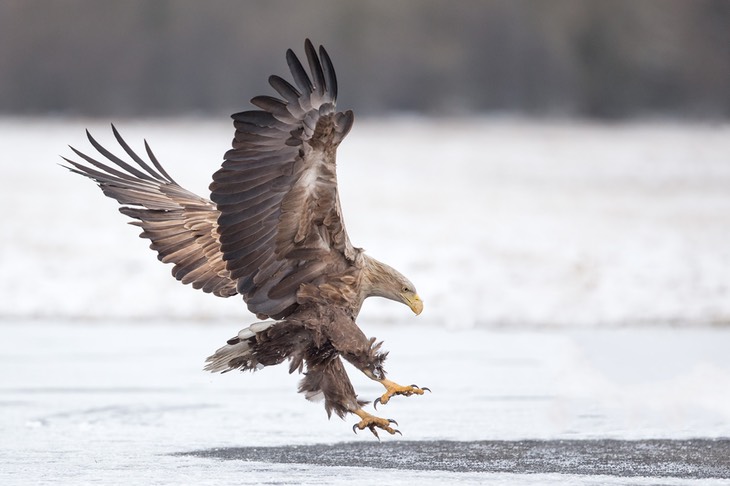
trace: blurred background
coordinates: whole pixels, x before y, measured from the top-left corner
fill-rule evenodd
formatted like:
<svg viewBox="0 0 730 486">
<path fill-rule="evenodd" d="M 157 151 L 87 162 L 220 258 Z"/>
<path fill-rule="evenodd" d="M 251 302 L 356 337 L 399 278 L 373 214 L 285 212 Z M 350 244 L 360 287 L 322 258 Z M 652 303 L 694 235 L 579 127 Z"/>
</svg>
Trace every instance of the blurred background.
<svg viewBox="0 0 730 486">
<path fill-rule="evenodd" d="M 289 78 L 283 53 L 290 47 L 302 56 L 305 37 L 326 46 L 337 70 L 340 86 L 339 107 L 356 111 L 356 126 L 339 150 L 341 195 L 352 241 L 410 276 L 427 302 L 419 321 L 458 327 L 624 326 L 628 325 L 727 326 L 730 322 L 730 2 L 724 0 L 649 0 L 359 1 L 180 1 L 8 0 L 0 2 L 0 201 L 6 209 L 5 238 L 0 241 L 0 319 L 186 319 L 194 321 L 249 321 L 238 297 L 224 301 L 179 286 L 116 211 L 116 203 L 103 197 L 94 185 L 57 167 L 69 144 L 91 153 L 83 131 L 88 127 L 107 147 L 116 148 L 108 123 L 115 122 L 131 146 L 141 151 L 145 137 L 169 171 L 182 184 L 202 196 L 233 135 L 229 114 L 248 108 L 251 96 L 273 93 L 266 80 L 272 72 Z M 363 319 L 378 322 L 416 322 L 388 303 L 369 303 Z"/>
<path fill-rule="evenodd" d="M 619 118 L 652 115 L 718 119 L 730 116 L 730 3 L 724 0 L 583 1 L 579 0 L 462 0 L 457 2 L 422 0 L 341 2 L 330 0 L 304 1 L 171 0 L 108 2 L 88 0 L 6 0 L 0 3 L 0 112 L 8 114 L 44 114 L 109 116 L 133 116 L 228 113 L 265 89 L 267 73 L 285 73 L 281 54 L 289 47 L 299 48 L 306 37 L 325 45 L 335 59 L 343 87 L 340 100 L 360 114 L 373 115 L 388 112 L 453 115 L 501 112 L 537 115 Z"/>
</svg>

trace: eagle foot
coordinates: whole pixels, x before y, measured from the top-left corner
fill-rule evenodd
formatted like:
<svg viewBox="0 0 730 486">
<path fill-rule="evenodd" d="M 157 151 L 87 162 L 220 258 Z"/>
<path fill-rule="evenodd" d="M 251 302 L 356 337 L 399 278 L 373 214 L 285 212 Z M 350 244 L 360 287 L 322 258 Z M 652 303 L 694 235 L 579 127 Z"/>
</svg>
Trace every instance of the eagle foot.
<svg viewBox="0 0 730 486">
<path fill-rule="evenodd" d="M 390 427 L 391 424 L 399 425 L 394 419 L 387 419 L 374 416 L 361 409 L 355 412 L 362 420 L 352 426 L 353 431 L 355 434 L 359 430 L 369 429 L 378 440 L 380 440 L 378 432 L 376 428 L 379 428 L 393 435 L 397 433 L 401 435 L 403 434 L 397 429 Z"/>
<path fill-rule="evenodd" d="M 397 395 L 409 396 L 414 395 L 423 395 L 425 391 L 432 392 L 428 387 L 419 387 L 415 384 L 408 386 L 403 386 L 388 380 L 382 380 L 381 384 L 386 387 L 386 392 L 374 401 L 373 406 L 377 409 L 377 404 L 387 404 L 391 397 Z"/>
</svg>

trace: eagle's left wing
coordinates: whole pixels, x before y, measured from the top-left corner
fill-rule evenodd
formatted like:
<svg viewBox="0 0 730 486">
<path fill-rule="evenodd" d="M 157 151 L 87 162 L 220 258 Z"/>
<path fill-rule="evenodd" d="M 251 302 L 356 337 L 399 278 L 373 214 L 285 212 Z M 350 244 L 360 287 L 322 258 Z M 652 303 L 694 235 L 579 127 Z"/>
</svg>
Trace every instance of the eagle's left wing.
<svg viewBox="0 0 730 486">
<path fill-rule="evenodd" d="M 94 180 L 106 195 L 117 200 L 122 206 L 119 211 L 136 220 L 131 223 L 144 229 L 140 236 L 151 240 L 151 248 L 158 252 L 159 261 L 174 264 L 172 275 L 184 284 L 192 284 L 194 288 L 223 297 L 228 297 L 237 294 L 235 282 L 231 279 L 222 257 L 217 226 L 217 220 L 220 214 L 213 203 L 181 187 L 167 174 L 145 142 L 147 154 L 155 169 L 138 156 L 121 137 L 116 129 L 111 126 L 117 141 L 138 167 L 117 157 L 102 146 L 86 131 L 90 142 L 97 151 L 116 167 L 102 163 L 71 147 L 76 154 L 87 162 L 89 166 L 64 158 L 71 165 L 70 170 Z"/>
</svg>

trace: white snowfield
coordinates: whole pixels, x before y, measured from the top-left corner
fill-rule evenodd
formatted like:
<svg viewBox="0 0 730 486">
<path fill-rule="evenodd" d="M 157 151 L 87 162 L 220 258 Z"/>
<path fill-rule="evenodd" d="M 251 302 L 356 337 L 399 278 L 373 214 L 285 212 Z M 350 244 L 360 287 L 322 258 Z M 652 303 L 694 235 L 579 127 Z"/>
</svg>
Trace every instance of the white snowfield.
<svg viewBox="0 0 730 486">
<path fill-rule="evenodd" d="M 401 118 L 382 123 L 360 119 L 339 150 L 339 189 L 352 242 L 403 272 L 417 285 L 426 307 L 417 318 L 403 305 L 369 299 L 359 319 L 366 334 L 385 341 L 389 379 L 431 388 L 424 396 L 396 397 L 378 411 L 397 420 L 404 435 L 382 441 L 730 438 L 730 126 L 659 123 L 605 125 L 573 122 L 535 122 L 508 119 L 428 120 Z M 203 373 L 203 359 L 255 319 L 239 298 L 220 299 L 178 284 L 116 208 L 92 183 L 55 165 L 69 144 L 93 154 L 82 130 L 88 127 L 97 139 L 119 155 L 108 124 L 96 120 L 0 119 L 0 190 L 4 237 L 0 239 L 0 484 L 582 484 L 727 484 L 725 479 L 455 473 L 225 461 L 174 454 L 207 449 L 374 440 L 367 431 L 352 434 L 353 419 L 328 421 L 321 403 L 309 403 L 295 391 L 298 380 L 282 366 L 253 373 Z M 202 196 L 234 133 L 229 121 L 116 121 L 127 142 L 142 152 L 145 137 L 171 176 Z M 383 388 L 347 367 L 360 397 L 373 401 Z"/>
<path fill-rule="evenodd" d="M 415 320 L 397 303 L 368 301 L 360 318 L 365 322 L 408 321 L 451 328 L 510 326 L 620 326 L 637 324 L 687 326 L 730 324 L 730 125 L 688 125 L 667 123 L 611 125 L 570 122 L 532 122 L 506 119 L 446 120 L 395 119 L 390 121 L 358 120 L 338 151 L 340 192 L 348 231 L 354 244 L 402 271 L 415 283 L 425 302 L 425 312 Z M 159 263 L 138 232 L 94 184 L 57 166 L 61 155 L 74 156 L 66 144 L 94 154 L 84 135 L 85 128 L 115 153 L 122 154 L 107 123 L 94 120 L 38 120 L 0 119 L 0 203 L 5 210 L 0 257 L 0 317 L 87 319 L 176 319 L 248 323 L 244 304 L 237 298 L 219 299 L 182 286 L 170 277 L 170 267 Z M 142 152 L 145 137 L 170 174 L 181 184 L 203 196 L 234 133 L 230 122 L 223 117 L 215 122 L 202 120 L 114 121 L 129 145 Z"/>
</svg>

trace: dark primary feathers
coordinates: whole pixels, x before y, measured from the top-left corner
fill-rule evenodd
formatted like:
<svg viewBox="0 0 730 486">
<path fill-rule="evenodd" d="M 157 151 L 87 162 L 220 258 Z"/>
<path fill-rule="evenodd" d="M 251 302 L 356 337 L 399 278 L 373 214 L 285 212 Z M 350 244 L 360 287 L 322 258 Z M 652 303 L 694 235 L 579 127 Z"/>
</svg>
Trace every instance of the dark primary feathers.
<svg viewBox="0 0 730 486">
<path fill-rule="evenodd" d="M 308 40 L 305 47 L 311 78 L 293 52 L 288 49 L 286 58 L 296 86 L 275 75 L 268 80 L 283 99 L 260 95 L 250 101 L 260 109 L 233 114 L 236 131 L 232 149 L 225 154 L 225 162 L 213 177 L 211 198 L 220 211 L 219 225 L 221 248 L 232 278 L 238 281 L 237 289 L 244 297 L 251 311 L 262 317 L 283 318 L 297 308 L 297 291 L 304 283 L 318 283 L 322 275 L 344 270 L 356 254 L 345 231 L 337 190 L 335 159 L 336 148 L 352 127 L 353 112 L 338 113 L 335 109 L 337 83 L 333 67 L 325 50 L 320 47 L 319 56 Z"/>
<path fill-rule="evenodd" d="M 106 195 L 117 200 L 122 206 L 119 211 L 135 219 L 132 224 L 142 227 L 143 231 L 140 236 L 151 240 L 151 248 L 157 252 L 160 261 L 174 264 L 172 273 L 175 278 L 198 289 L 224 297 L 236 295 L 236 286 L 227 269 L 221 253 L 217 225 L 218 211 L 213 203 L 179 186 L 163 169 L 146 143 L 145 147 L 153 168 L 136 154 L 124 141 L 113 125 L 113 133 L 120 145 L 139 168 L 125 162 L 104 148 L 87 132 L 87 137 L 95 149 L 116 167 L 102 163 L 72 147 L 73 151 L 93 167 L 91 167 L 63 158 L 74 167 L 70 170 L 95 180 Z"/>
</svg>

